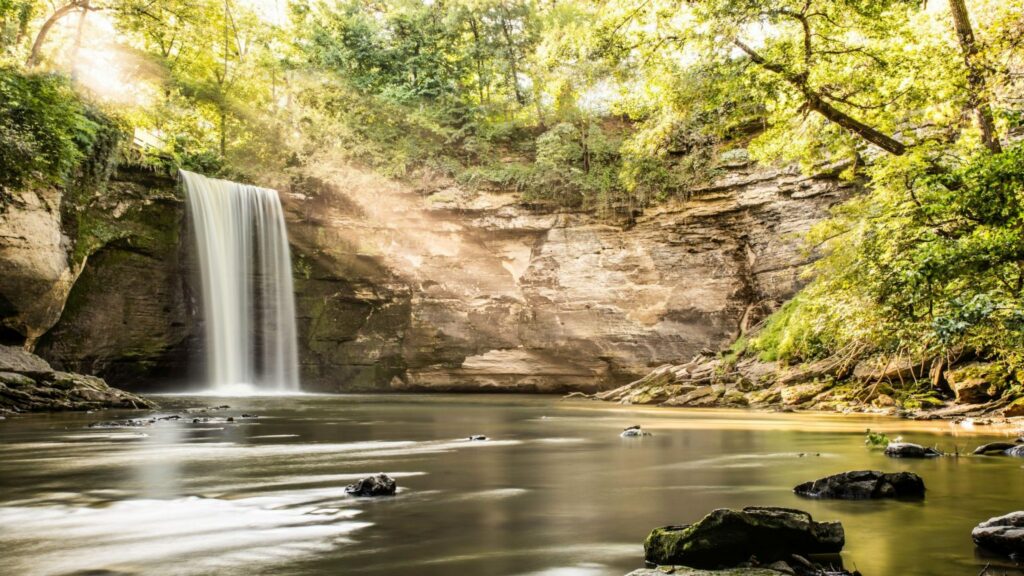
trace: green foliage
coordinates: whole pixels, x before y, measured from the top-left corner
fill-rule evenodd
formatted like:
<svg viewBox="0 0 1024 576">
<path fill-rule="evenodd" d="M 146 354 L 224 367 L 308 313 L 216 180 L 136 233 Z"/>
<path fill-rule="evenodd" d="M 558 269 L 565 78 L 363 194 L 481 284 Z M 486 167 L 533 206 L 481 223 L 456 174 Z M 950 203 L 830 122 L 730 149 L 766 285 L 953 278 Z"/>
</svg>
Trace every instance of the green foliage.
<svg viewBox="0 0 1024 576">
<path fill-rule="evenodd" d="M 881 447 L 883 448 L 889 445 L 891 441 L 887 435 L 883 433 L 873 432 L 868 428 L 865 433 L 865 444 L 871 447 Z"/>
<path fill-rule="evenodd" d="M 886 352 L 938 352 L 962 346 L 1006 363 L 1015 371 L 1024 367 L 1024 223 L 1024 147 L 1016 144 L 1000 154 L 978 153 L 965 162 L 950 164 L 922 155 L 876 165 L 871 193 L 843 206 L 832 220 L 818 227 L 814 234 L 828 249 L 827 255 L 815 265 L 816 279 L 800 295 L 771 317 L 754 343 L 764 356 L 803 361 L 856 348 Z"/>
<path fill-rule="evenodd" d="M 56 186 L 64 185 L 85 160 L 93 156 L 94 149 L 116 145 L 118 131 L 106 117 L 85 105 L 73 91 L 67 79 L 56 74 L 25 74 L 10 68 L 0 68 L 0 189 L 9 193 L 17 189 L 35 185 Z M 97 160 L 85 167 L 85 175 L 103 180 L 110 166 L 104 161 Z M 96 158 L 111 156 L 97 151 Z"/>
</svg>

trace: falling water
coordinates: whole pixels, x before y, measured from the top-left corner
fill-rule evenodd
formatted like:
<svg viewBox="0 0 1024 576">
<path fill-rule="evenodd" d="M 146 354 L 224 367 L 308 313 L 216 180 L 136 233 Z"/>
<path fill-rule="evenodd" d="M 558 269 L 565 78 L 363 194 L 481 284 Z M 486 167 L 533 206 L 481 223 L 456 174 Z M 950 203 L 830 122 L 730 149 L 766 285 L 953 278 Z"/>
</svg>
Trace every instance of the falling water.
<svg viewBox="0 0 1024 576">
<path fill-rule="evenodd" d="M 298 381 L 295 319 L 290 254 L 282 209 L 276 190 L 209 178 L 181 169 L 180 174 L 187 191 L 187 201 L 197 247 L 201 278 L 207 347 L 207 361 L 210 386 L 214 392 L 233 392 L 253 387 L 261 391 L 298 391 Z"/>
</svg>

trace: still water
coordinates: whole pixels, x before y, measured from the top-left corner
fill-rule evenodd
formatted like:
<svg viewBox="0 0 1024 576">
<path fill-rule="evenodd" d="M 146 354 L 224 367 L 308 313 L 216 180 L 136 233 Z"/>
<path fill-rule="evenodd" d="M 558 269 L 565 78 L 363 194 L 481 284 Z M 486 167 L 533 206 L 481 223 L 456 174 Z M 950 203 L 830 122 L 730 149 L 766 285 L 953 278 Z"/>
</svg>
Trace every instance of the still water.
<svg viewBox="0 0 1024 576">
<path fill-rule="evenodd" d="M 847 532 L 846 565 L 868 576 L 896 575 L 977 574 L 994 559 L 979 556 L 970 539 L 971 528 L 983 519 L 1024 508 L 1024 460 L 997 457 L 969 457 L 898 461 L 863 446 L 866 427 L 951 451 L 1010 436 L 1016 431 L 852 416 L 635 408 L 533 396 L 392 395 L 225 398 L 162 397 L 167 415 L 184 406 L 231 405 L 208 422 L 192 423 L 192 416 L 131 429 L 87 429 L 88 423 L 131 414 L 45 415 L 0 420 L 0 573 L 13 575 L 74 574 L 475 575 L 620 576 L 642 565 L 642 540 L 653 526 L 693 522 L 714 508 L 771 505 L 803 508 L 820 520 L 841 520 Z M 928 492 L 925 502 L 853 502 L 804 500 L 791 493 L 793 485 L 828 474 L 855 469 L 910 470 L 923 476 Z M 382 471 L 398 479 L 399 495 L 384 500 L 347 497 L 343 487 L 357 478 Z M 654 435 L 643 438 L 619 438 L 620 429 L 638 423 Z M 463 440 L 474 433 L 490 437 L 485 443 Z M 239 419 L 243 412 L 258 414 L 256 419 Z"/>
</svg>

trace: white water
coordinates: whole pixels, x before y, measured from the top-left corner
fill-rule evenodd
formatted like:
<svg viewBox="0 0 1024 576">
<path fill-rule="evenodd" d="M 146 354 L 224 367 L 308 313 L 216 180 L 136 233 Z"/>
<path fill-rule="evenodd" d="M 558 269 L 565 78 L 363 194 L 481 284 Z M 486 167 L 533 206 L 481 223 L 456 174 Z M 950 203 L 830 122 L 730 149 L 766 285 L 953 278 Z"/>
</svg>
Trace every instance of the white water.
<svg viewBox="0 0 1024 576">
<path fill-rule="evenodd" d="M 187 202 L 197 248 L 202 287 L 202 307 L 205 323 L 209 388 L 216 393 L 249 390 L 254 392 L 295 391 L 299 388 L 293 287 L 289 246 L 282 208 L 276 190 L 209 178 L 181 169 L 180 174 L 187 191 Z"/>
</svg>

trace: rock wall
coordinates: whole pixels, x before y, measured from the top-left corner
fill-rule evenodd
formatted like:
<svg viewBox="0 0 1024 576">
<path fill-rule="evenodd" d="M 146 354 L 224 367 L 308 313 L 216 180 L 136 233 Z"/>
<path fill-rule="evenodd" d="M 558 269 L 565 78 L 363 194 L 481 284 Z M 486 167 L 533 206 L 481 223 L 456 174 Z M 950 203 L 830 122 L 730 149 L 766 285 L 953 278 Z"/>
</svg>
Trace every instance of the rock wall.
<svg viewBox="0 0 1024 576">
<path fill-rule="evenodd" d="M 78 193 L 52 189 L 22 191 L 7 199 L 0 212 L 0 266 L 6 273 L 0 275 L 0 317 L 4 343 L 22 346 L 48 359 L 57 369 L 102 375 L 113 383 L 149 390 L 154 384 L 186 378 L 193 348 L 197 347 L 195 306 L 188 288 L 187 250 L 182 243 L 184 203 L 172 177 L 143 169 L 127 168 L 116 173 L 103 187 Z"/>
<path fill-rule="evenodd" d="M 853 190 L 830 177 L 809 178 L 790 172 L 735 165 L 714 185 L 650 210 L 627 225 L 615 225 L 586 212 L 554 212 L 525 204 L 515 193 L 470 192 L 443 181 L 416 189 L 340 163 L 323 161 L 284 182 L 270 183 L 282 191 L 293 249 L 303 384 L 310 390 L 566 391 L 607 389 L 639 377 L 658 365 L 685 361 L 699 351 L 727 345 L 743 325 L 751 325 L 798 289 L 801 268 L 808 262 L 798 237 Z M 0 335 L 7 344 L 27 345 L 60 369 L 99 374 L 115 385 L 135 390 L 196 379 L 201 370 L 201 321 L 193 285 L 183 200 L 171 177 L 122 169 L 106 189 L 74 209 L 71 223 L 57 193 L 30 193 L 0 213 L 0 265 L 14 272 L 0 278 Z"/>
<path fill-rule="evenodd" d="M 529 208 L 513 193 L 470 192 L 442 183 L 417 191 L 344 165 L 322 162 L 293 183 L 285 197 L 293 243 L 301 257 L 298 286 L 305 386 L 323 390 L 381 389 L 463 391 L 554 391 L 603 389 L 634 379 L 660 364 L 681 361 L 704 349 L 719 349 L 798 289 L 801 269 L 809 260 L 798 237 L 853 190 L 831 177 L 808 178 L 789 171 L 768 171 L 748 165 L 732 166 L 720 181 L 683 199 L 650 210 L 628 226 L 616 226 L 587 213 L 553 213 Z"/>
</svg>

